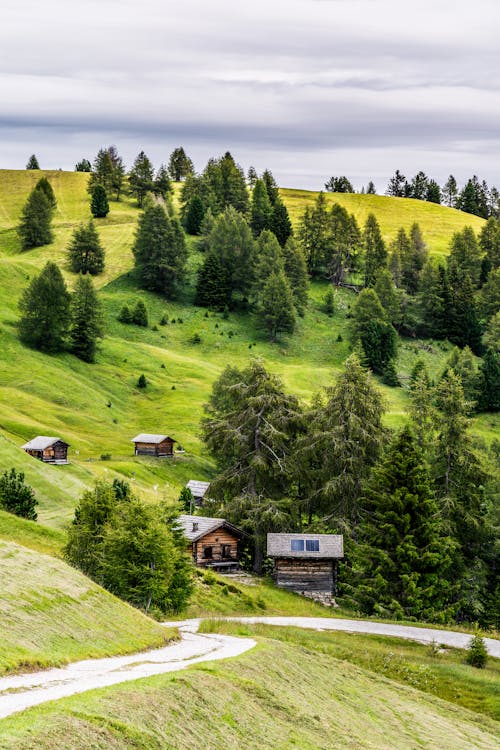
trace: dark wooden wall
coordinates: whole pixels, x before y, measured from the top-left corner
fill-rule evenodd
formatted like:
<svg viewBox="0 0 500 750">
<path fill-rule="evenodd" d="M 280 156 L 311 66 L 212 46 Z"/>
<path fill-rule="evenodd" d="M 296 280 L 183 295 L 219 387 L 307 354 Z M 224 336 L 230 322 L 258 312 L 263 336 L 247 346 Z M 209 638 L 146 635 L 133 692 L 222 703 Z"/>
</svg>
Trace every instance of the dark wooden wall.
<svg viewBox="0 0 500 750">
<path fill-rule="evenodd" d="M 203 566 L 212 562 L 217 562 L 229 559 L 238 561 L 238 538 L 226 529 L 222 528 L 207 534 L 197 541 L 193 543 L 193 560 L 197 566 Z M 208 558 L 204 557 L 204 547 L 212 546 L 212 558 Z M 229 556 L 222 558 L 222 546 L 226 544 L 229 548 Z"/>
<path fill-rule="evenodd" d="M 297 592 L 308 591 L 318 591 L 332 593 L 334 589 L 334 561 L 330 560 L 324 560 L 289 558 L 275 558 L 274 577 L 278 586 Z"/>
<path fill-rule="evenodd" d="M 173 441 L 169 440 L 165 440 L 159 444 L 143 443 L 139 442 L 135 444 L 135 455 L 150 455 L 160 457 L 173 455 Z"/>
</svg>

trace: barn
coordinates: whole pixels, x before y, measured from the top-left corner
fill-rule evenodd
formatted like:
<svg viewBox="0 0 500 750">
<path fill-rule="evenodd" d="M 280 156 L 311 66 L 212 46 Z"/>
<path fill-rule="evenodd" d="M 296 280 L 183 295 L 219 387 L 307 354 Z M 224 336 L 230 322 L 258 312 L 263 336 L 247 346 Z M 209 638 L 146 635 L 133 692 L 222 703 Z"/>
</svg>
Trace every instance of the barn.
<svg viewBox="0 0 500 750">
<path fill-rule="evenodd" d="M 333 606 L 336 592 L 337 568 L 338 560 L 343 557 L 343 535 L 309 534 L 269 533 L 267 537 L 267 556 L 274 558 L 274 578 L 277 586 L 299 593 L 328 606 Z"/>
<path fill-rule="evenodd" d="M 174 452 L 174 444 L 176 441 L 167 435 L 151 434 L 141 433 L 131 440 L 135 445 L 135 451 L 134 455 L 147 455 L 161 458 L 166 457 L 173 456 Z"/>
<path fill-rule="evenodd" d="M 22 446 L 23 450 L 32 456 L 44 462 L 59 465 L 68 463 L 67 459 L 67 455 L 69 444 L 58 437 L 38 436 Z"/>
<path fill-rule="evenodd" d="M 240 543 L 247 538 L 247 534 L 224 519 L 187 515 L 179 515 L 179 523 L 188 542 L 194 564 L 199 567 L 216 569 L 222 571 L 230 571 L 239 569 Z"/>
<path fill-rule="evenodd" d="M 205 481 L 190 479 L 186 485 L 186 488 L 190 490 L 193 496 L 195 503 L 196 507 L 202 506 L 204 501 L 207 497 L 207 492 L 209 491 L 210 483 Z"/>
</svg>

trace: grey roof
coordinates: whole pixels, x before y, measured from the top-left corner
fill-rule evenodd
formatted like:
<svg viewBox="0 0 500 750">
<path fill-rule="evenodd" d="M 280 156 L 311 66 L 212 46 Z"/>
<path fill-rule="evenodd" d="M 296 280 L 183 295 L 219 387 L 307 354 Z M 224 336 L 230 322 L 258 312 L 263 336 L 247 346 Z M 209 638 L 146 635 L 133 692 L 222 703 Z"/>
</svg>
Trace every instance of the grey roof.
<svg viewBox="0 0 500 750">
<path fill-rule="evenodd" d="M 194 497 L 203 498 L 208 490 L 211 483 L 208 482 L 192 479 L 185 485 L 192 493 Z"/>
<path fill-rule="evenodd" d="M 196 541 L 207 534 L 223 526 L 237 535 L 241 537 L 248 536 L 242 531 L 224 519 L 220 518 L 215 518 L 187 515 L 180 515 L 178 518 L 179 524 L 183 531 L 186 538 L 192 542 Z"/>
<path fill-rule="evenodd" d="M 41 436 L 37 436 L 22 446 L 23 450 L 44 450 L 48 448 L 57 442 L 61 442 L 67 445 L 69 445 L 58 437 Z"/>
<path fill-rule="evenodd" d="M 267 555 L 271 557 L 310 558 L 343 558 L 343 535 L 305 533 L 301 534 L 279 533 L 269 533 L 267 536 Z M 319 552 L 301 551 L 291 551 L 291 540 L 319 540 Z"/>
<path fill-rule="evenodd" d="M 133 442 L 141 442 L 154 444 L 158 444 L 162 442 L 166 439 L 176 442 L 174 439 L 167 435 L 140 433 L 130 441 Z"/>
</svg>

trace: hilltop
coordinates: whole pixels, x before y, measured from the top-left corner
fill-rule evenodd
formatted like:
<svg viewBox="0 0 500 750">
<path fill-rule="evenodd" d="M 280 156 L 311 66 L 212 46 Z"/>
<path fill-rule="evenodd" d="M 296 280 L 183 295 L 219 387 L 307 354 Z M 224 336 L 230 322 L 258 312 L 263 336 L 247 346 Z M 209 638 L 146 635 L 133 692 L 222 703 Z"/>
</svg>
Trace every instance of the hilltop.
<svg viewBox="0 0 500 750">
<path fill-rule="evenodd" d="M 106 271 L 96 279 L 105 311 L 106 336 L 95 365 L 87 365 L 69 354 L 48 356 L 22 346 L 17 338 L 18 298 L 32 276 L 50 259 L 58 262 L 71 288 L 76 277 L 66 270 L 65 249 L 74 227 L 89 217 L 86 173 L 17 171 L 2 171 L 0 175 L 0 450 L 3 466 L 21 468 L 40 498 L 39 520 L 60 529 L 71 516 L 77 497 L 98 478 L 118 476 L 132 481 L 144 497 L 174 500 L 189 477 L 208 479 L 214 470 L 199 437 L 199 420 L 212 383 L 228 362 L 243 367 L 251 356 L 263 357 L 267 366 L 282 377 L 286 386 L 306 403 L 320 386 L 330 384 L 349 352 L 344 333 L 352 295 L 348 290 L 338 291 L 338 310 L 332 319 L 322 311 L 322 301 L 328 286 L 325 281 L 311 284 L 309 309 L 293 337 L 273 346 L 263 337 L 251 316 L 232 312 L 228 318 L 191 306 L 196 269 L 202 258 L 191 238 L 190 282 L 182 298 L 173 303 L 137 289 L 132 270 L 134 261 L 130 250 L 139 213 L 134 201 L 124 198 L 120 203 L 112 202 L 109 216 L 96 222 L 106 253 Z M 441 255 L 455 230 L 471 224 L 477 231 L 483 220 L 454 210 L 414 200 L 363 195 L 327 194 L 327 201 L 339 201 L 362 221 L 367 212 L 374 210 L 387 240 L 401 227 L 418 220 L 431 253 Z M 16 227 L 25 198 L 39 176 L 46 175 L 53 186 L 58 203 L 54 221 L 55 241 L 48 246 L 21 253 Z M 165 431 L 171 434 L 187 451 L 173 461 L 159 463 L 150 458 L 135 459 L 130 439 L 137 433 Z M 45 466 L 26 456 L 19 447 L 36 434 L 59 435 L 71 444 L 69 467 Z M 399 350 L 398 371 L 407 375 L 416 359 L 424 358 L 432 375 L 438 375 L 449 350 L 448 344 L 405 341 Z M 139 297 L 147 303 L 150 325 L 147 330 L 121 324 L 116 319 L 123 304 L 134 304 Z M 381 387 L 388 402 L 387 424 L 399 425 L 407 400 L 406 390 Z M 295 222 L 315 193 L 282 189 L 282 196 Z M 498 423 L 497 416 L 487 415 L 475 419 L 475 433 L 489 438 Z M 150 383 L 146 391 L 136 389 L 137 378 L 143 372 Z M 200 337 L 200 343 L 192 343 L 194 333 Z M 160 326 L 162 317 L 168 318 L 168 325 Z"/>
</svg>

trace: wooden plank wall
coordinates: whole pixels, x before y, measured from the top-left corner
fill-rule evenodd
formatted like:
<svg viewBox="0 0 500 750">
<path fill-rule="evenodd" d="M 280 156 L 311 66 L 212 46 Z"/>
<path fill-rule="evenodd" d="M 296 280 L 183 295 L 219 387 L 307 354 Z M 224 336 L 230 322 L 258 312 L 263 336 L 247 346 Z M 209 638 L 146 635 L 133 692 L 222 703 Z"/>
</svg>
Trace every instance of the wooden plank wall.
<svg viewBox="0 0 500 750">
<path fill-rule="evenodd" d="M 333 592 L 334 584 L 333 561 L 328 560 L 295 559 L 289 558 L 276 558 L 274 573 L 277 585 L 297 592 L 306 591 L 312 591 Z"/>
<path fill-rule="evenodd" d="M 231 559 L 238 560 L 238 539 L 226 529 L 218 529 L 203 536 L 199 541 L 193 543 L 193 558 L 196 565 L 202 565 L 212 562 L 222 560 L 222 545 L 230 545 L 230 555 Z M 206 546 L 212 546 L 212 558 L 205 558 L 203 553 Z"/>
</svg>

